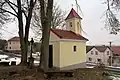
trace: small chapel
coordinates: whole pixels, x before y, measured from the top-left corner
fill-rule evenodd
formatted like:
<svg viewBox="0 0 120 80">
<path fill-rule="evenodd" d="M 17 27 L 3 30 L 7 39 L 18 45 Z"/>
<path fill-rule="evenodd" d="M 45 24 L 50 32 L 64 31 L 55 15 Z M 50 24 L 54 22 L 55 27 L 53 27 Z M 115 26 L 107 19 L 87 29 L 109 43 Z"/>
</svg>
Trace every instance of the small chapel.
<svg viewBox="0 0 120 80">
<path fill-rule="evenodd" d="M 65 20 L 66 24 L 66 30 L 58 29 L 51 29 L 50 33 L 50 37 L 49 54 L 49 66 L 50 68 L 53 67 L 59 68 L 61 70 L 65 70 L 81 68 L 85 68 L 86 66 L 86 43 L 88 40 L 88 39 L 82 36 L 81 21 L 82 19 L 74 9 L 72 8 Z"/>
</svg>

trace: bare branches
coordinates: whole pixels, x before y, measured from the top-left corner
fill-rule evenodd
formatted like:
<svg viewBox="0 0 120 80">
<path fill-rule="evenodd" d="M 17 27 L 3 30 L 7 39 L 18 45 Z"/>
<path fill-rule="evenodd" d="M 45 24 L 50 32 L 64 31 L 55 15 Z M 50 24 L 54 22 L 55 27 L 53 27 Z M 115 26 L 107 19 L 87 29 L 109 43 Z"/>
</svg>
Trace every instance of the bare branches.
<svg viewBox="0 0 120 80">
<path fill-rule="evenodd" d="M 7 10 L 0 8 L 1 12 L 0 13 L 6 12 L 12 15 L 17 17 L 17 15 Z"/>
<path fill-rule="evenodd" d="M 15 10 L 16 5 L 10 1 L 9 0 L 3 0 L 0 2 L 0 13 L 1 15 L 6 14 L 6 15 L 12 15 L 16 17 L 19 17 L 17 16 L 17 11 Z M 14 10 L 12 11 L 12 10 Z M 10 16 L 9 17 L 10 18 Z M 14 12 L 13 12 L 14 11 Z"/>
<path fill-rule="evenodd" d="M 111 34 L 117 34 L 118 33 L 120 29 L 120 25 L 119 21 L 116 17 L 112 12 L 113 11 L 107 10 L 106 13 L 106 19 L 105 24 L 107 28 L 108 26 L 108 30 L 109 29 Z"/>
<path fill-rule="evenodd" d="M 25 18 L 28 18 L 26 13 L 25 10 L 22 9 L 23 15 L 24 13 Z"/>
<path fill-rule="evenodd" d="M 53 10 L 52 19 L 51 23 L 51 27 L 54 28 L 59 27 L 57 26 L 61 27 L 63 25 L 65 16 L 66 14 L 66 12 L 60 9 L 59 5 L 55 4 L 54 3 Z M 38 10 L 34 12 L 33 16 L 33 20 L 32 24 L 35 26 L 36 25 L 38 25 L 38 28 L 41 24 L 40 23 L 41 21 L 39 11 L 40 13 L 40 6 L 36 6 L 35 9 Z"/>
<path fill-rule="evenodd" d="M 52 20 L 51 27 L 54 28 L 59 27 L 57 26 L 61 27 L 63 25 L 66 12 L 61 10 L 59 6 L 55 5 L 53 8 Z"/>
<path fill-rule="evenodd" d="M 19 6 L 14 3 L 8 0 L 10 4 L 11 4 L 16 7 L 17 7 Z"/>
<path fill-rule="evenodd" d="M 18 14 L 16 10 L 12 5 L 14 5 L 12 4 L 16 5 L 8 0 L 5 0 L 6 4 L 7 2 L 8 4 L 13 10 L 16 14 Z"/>
<path fill-rule="evenodd" d="M 120 9 L 120 0 L 112 0 L 111 5 L 113 7 L 118 10 Z"/>
<path fill-rule="evenodd" d="M 12 19 L 10 19 L 8 14 L 1 13 L 0 16 L 0 27 L 1 27 L 6 23 L 10 21 Z"/>
<path fill-rule="evenodd" d="M 110 34 L 115 34 L 115 35 L 119 33 L 120 29 L 120 23 L 116 16 L 113 12 L 111 8 L 114 7 L 113 9 L 116 9 L 114 8 L 119 9 L 120 9 L 120 0 L 107 0 L 106 4 L 107 2 L 107 9 L 105 13 L 105 26 L 110 32 Z"/>
<path fill-rule="evenodd" d="M 66 12 L 62 10 L 59 6 L 59 4 L 58 6 L 56 2 L 53 7 L 53 11 L 51 24 L 51 28 L 59 28 L 59 27 L 63 28 L 64 27 L 63 24 L 65 23 L 64 20 L 66 13 Z M 40 17 L 41 18 L 40 12 L 40 8 L 39 3 L 36 3 L 35 7 L 34 8 L 32 20 L 32 26 L 31 27 L 35 35 L 35 36 L 40 37 L 38 35 L 42 34 L 41 33 L 42 28 L 41 21 Z"/>
</svg>

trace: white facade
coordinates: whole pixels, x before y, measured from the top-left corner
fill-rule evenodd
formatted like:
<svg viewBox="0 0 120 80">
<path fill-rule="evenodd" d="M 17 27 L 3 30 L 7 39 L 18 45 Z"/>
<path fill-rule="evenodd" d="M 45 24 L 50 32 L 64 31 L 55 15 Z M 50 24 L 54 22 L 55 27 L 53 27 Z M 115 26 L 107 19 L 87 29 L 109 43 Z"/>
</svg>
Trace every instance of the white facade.
<svg viewBox="0 0 120 80">
<path fill-rule="evenodd" d="M 105 48 L 107 49 L 105 51 L 101 51 L 97 50 L 95 47 L 91 49 L 87 54 L 87 62 L 93 63 L 97 63 L 96 64 L 101 62 L 102 63 L 106 65 L 109 65 L 108 60 L 110 55 L 110 51 L 109 48 Z"/>
<path fill-rule="evenodd" d="M 120 67 L 120 56 L 114 56 L 113 62 L 113 66 Z"/>
<path fill-rule="evenodd" d="M 5 49 L 9 51 L 10 51 L 19 50 L 17 51 L 21 50 L 20 47 L 20 41 L 16 40 L 17 41 L 8 41 L 6 46 Z"/>
</svg>

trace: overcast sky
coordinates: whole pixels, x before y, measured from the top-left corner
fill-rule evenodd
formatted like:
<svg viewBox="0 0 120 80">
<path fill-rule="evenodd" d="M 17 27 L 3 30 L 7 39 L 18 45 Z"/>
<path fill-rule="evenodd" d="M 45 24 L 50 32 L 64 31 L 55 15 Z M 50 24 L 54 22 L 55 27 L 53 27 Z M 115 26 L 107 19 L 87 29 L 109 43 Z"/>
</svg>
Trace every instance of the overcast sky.
<svg viewBox="0 0 120 80">
<path fill-rule="evenodd" d="M 102 4 L 104 0 L 77 0 L 80 2 L 78 2 L 81 8 L 83 15 L 82 15 L 80 11 L 79 14 L 83 19 L 82 22 L 82 29 L 86 32 L 82 34 L 84 35 L 84 36 L 90 40 L 86 43 L 89 44 L 96 45 L 94 44 L 101 45 L 108 44 L 109 41 L 115 41 L 111 44 L 120 44 L 120 34 L 116 35 L 110 35 L 108 31 L 104 28 L 104 22 L 103 24 L 104 18 L 105 17 L 101 18 L 101 17 L 103 14 L 106 8 L 106 5 L 104 4 Z M 16 26 L 17 23 L 15 21 L 14 23 L 8 24 L 6 30 L 9 30 L 7 31 L 12 32 L 10 33 L 7 33 L 3 31 L 3 35 L 4 33 L 3 37 L 4 39 L 8 39 L 16 35 L 18 35 L 18 29 L 16 28 L 17 24 Z M 70 9 L 71 11 L 72 5 L 73 3 L 73 8 L 76 9 L 75 2 L 74 0 L 57 0 L 58 3 L 62 9 L 68 11 L 69 14 Z M 31 33 L 30 36 L 31 37 L 32 37 Z M 12 35 L 11 33 L 13 33 Z"/>
</svg>

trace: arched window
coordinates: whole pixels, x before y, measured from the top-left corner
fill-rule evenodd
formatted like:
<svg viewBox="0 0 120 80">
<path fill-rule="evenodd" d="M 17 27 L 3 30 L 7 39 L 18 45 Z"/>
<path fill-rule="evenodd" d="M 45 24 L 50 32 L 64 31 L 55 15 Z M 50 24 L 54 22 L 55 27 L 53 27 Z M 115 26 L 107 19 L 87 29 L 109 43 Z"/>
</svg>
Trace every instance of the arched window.
<svg viewBox="0 0 120 80">
<path fill-rule="evenodd" d="M 76 46 L 73 46 L 73 49 L 75 53 L 76 51 Z"/>
</svg>

